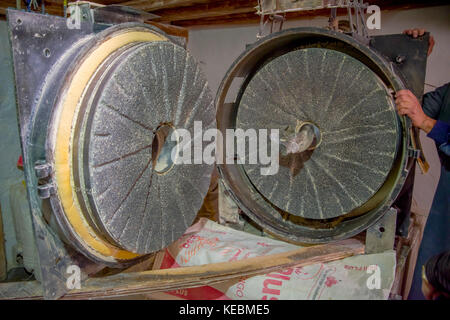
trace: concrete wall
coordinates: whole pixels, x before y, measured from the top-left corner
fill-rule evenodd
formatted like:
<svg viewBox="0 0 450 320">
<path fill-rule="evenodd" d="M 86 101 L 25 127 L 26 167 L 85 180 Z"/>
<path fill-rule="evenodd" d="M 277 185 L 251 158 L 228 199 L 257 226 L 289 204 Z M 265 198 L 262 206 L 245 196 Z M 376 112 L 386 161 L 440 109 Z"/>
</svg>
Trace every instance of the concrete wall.
<svg viewBox="0 0 450 320">
<path fill-rule="evenodd" d="M 415 27 L 420 27 L 430 31 L 436 40 L 436 44 L 432 54 L 428 60 L 425 91 L 433 90 L 433 86 L 440 86 L 450 81 L 450 6 L 439 6 L 420 9 L 382 11 L 381 18 L 381 30 L 370 31 L 372 35 L 400 33 L 405 29 Z M 190 30 L 188 49 L 201 64 L 210 84 L 211 89 L 215 93 L 225 73 L 233 62 L 243 51 L 246 45 L 256 41 L 256 35 L 258 31 L 258 25 L 250 25 L 233 27 L 221 26 L 202 28 L 197 27 Z M 414 201 L 421 210 L 428 213 L 440 173 L 440 166 L 439 161 L 434 143 L 423 134 L 422 141 L 426 157 L 432 167 L 426 175 L 421 175 L 418 169 L 414 194 Z M 323 27 L 327 25 L 328 18 L 324 17 L 314 18 L 285 22 L 284 29 L 292 27 L 309 26 Z"/>
</svg>

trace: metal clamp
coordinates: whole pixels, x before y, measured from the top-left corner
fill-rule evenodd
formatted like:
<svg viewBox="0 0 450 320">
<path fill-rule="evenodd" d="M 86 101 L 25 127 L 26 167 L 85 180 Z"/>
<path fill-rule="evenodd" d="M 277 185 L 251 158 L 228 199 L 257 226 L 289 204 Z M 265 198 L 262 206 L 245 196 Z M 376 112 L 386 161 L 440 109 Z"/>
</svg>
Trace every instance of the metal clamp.
<svg viewBox="0 0 450 320">
<path fill-rule="evenodd" d="M 421 150 L 419 149 L 412 148 L 408 148 L 408 157 L 414 158 L 415 159 L 419 159 L 421 155 Z"/>
</svg>

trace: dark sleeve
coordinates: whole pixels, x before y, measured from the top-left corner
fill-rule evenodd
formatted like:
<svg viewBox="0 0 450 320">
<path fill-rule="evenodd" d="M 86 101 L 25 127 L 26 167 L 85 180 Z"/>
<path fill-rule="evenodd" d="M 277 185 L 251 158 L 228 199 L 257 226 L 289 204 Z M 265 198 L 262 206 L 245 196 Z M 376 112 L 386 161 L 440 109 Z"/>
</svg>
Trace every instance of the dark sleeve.
<svg viewBox="0 0 450 320">
<path fill-rule="evenodd" d="M 424 95 L 423 100 L 422 107 L 425 114 L 430 117 L 436 120 L 439 115 L 440 110 L 443 103 L 444 97 L 448 88 L 449 84 L 448 83 L 438 88 L 434 91 L 428 93 Z"/>
<path fill-rule="evenodd" d="M 445 122 L 441 121 L 438 120 L 431 131 L 429 132 L 427 136 L 435 141 L 436 145 L 437 145 L 438 149 L 448 156 L 450 156 L 450 123 Z"/>
</svg>

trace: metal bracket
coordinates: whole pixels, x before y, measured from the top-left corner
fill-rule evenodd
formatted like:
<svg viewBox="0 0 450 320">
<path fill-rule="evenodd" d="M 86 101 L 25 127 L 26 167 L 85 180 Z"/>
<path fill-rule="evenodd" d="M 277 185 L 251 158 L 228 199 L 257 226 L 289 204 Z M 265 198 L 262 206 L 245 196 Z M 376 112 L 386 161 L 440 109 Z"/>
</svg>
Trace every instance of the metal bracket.
<svg viewBox="0 0 450 320">
<path fill-rule="evenodd" d="M 412 148 L 408 148 L 408 157 L 414 158 L 415 159 L 419 159 L 421 155 L 421 150 Z"/>
<path fill-rule="evenodd" d="M 329 28 L 333 30 L 337 30 L 337 20 L 336 16 L 338 8 L 346 8 L 348 13 L 349 25 L 349 32 L 352 36 L 363 44 L 368 45 L 370 40 L 366 24 L 366 18 L 364 10 L 367 9 L 369 4 L 364 2 L 364 0 L 311 0 L 307 1 L 269 0 L 258 0 L 257 10 L 256 14 L 260 15 L 260 22 L 259 31 L 257 35 L 257 39 L 264 38 L 264 26 L 271 20 L 270 35 L 273 31 L 274 21 L 279 21 L 280 25 L 279 31 L 281 31 L 287 12 L 295 12 L 308 10 L 331 9 L 329 21 Z"/>
<path fill-rule="evenodd" d="M 365 254 L 371 254 L 380 253 L 388 250 L 392 250 L 394 246 L 396 227 L 397 210 L 390 208 L 382 218 L 372 226 L 368 228 L 366 233 Z"/>
</svg>

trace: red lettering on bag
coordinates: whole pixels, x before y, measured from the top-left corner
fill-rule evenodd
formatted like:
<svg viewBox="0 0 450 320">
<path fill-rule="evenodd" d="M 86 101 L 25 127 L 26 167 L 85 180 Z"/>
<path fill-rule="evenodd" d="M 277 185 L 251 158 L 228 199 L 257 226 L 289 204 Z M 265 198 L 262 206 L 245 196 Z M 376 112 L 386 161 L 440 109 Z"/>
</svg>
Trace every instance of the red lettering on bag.
<svg viewBox="0 0 450 320">
<path fill-rule="evenodd" d="M 264 285 L 262 292 L 268 294 L 276 295 L 280 295 L 280 290 L 275 289 L 271 289 L 268 287 L 270 284 L 274 285 L 281 286 L 282 282 L 283 281 L 271 279 L 266 279 L 263 283 L 263 287 Z"/>
</svg>

